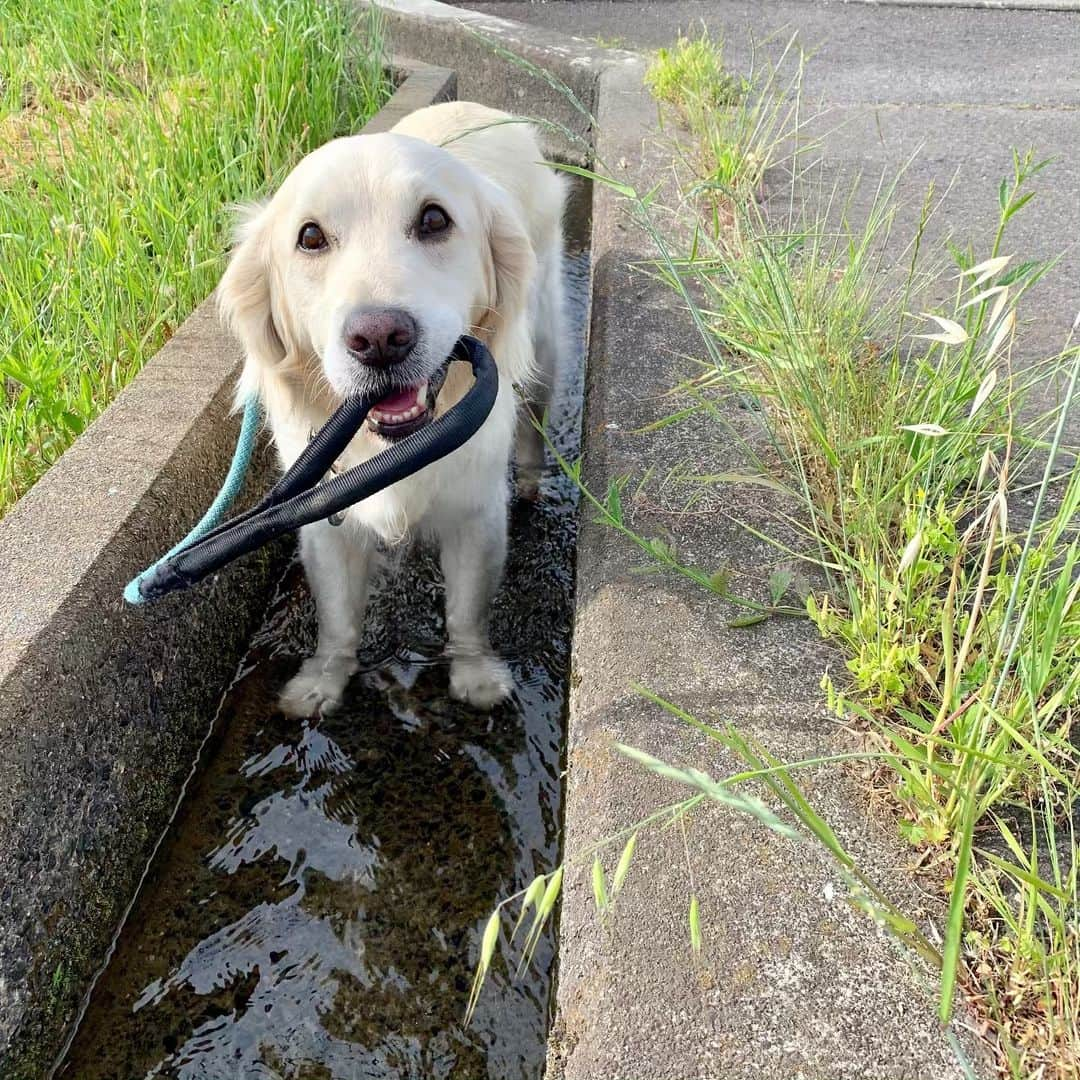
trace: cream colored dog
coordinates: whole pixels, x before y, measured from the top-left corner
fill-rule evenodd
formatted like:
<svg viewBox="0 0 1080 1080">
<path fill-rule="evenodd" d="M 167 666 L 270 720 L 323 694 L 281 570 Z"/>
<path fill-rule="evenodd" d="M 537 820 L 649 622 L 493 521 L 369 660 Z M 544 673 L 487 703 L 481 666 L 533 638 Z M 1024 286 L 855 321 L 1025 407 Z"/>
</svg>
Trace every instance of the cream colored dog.
<svg viewBox="0 0 1080 1080">
<path fill-rule="evenodd" d="M 501 378 L 495 407 L 477 434 L 456 452 L 350 509 L 339 527 L 323 521 L 301 529 L 300 549 L 318 612 L 318 648 L 281 693 L 282 708 L 297 716 L 333 709 L 358 665 L 356 656 L 375 543 L 394 544 L 421 532 L 438 541 L 445 582 L 451 694 L 486 709 L 511 692 L 508 668 L 492 651 L 487 628 L 489 605 L 501 576 L 506 551 L 509 462 L 518 422 L 514 384 L 521 384 L 533 409 L 543 412 L 563 334 L 561 217 L 564 197 L 562 179 L 544 164 L 534 129 L 488 107 L 462 102 L 431 106 L 406 117 L 389 133 L 338 138 L 304 158 L 271 199 L 247 213 L 218 292 L 222 311 L 247 352 L 239 395 L 260 394 L 283 467 L 291 466 L 313 433 L 346 396 L 386 391 L 338 464 L 350 468 L 454 406 L 472 382 L 466 365 L 454 364 L 441 388 L 434 390 L 437 375 L 457 338 L 466 332 L 486 341 Z M 518 485 L 524 494 L 534 495 L 543 458 L 543 442 L 525 417 L 517 434 Z"/>
</svg>

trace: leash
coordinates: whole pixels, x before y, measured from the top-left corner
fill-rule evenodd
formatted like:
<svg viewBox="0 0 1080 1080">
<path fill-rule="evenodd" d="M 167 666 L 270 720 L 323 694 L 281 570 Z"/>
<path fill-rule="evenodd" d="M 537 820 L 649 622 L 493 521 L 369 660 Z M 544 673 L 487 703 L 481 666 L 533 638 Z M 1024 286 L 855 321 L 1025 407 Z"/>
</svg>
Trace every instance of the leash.
<svg viewBox="0 0 1080 1080">
<path fill-rule="evenodd" d="M 476 381 L 465 396 L 447 413 L 360 464 L 323 481 L 333 462 L 340 456 L 384 392 L 347 400 L 335 411 L 280 480 L 256 506 L 229 521 L 223 521 L 246 477 L 263 414 L 260 402 L 252 396 L 245 403 L 240 435 L 225 481 L 209 509 L 186 537 L 124 587 L 124 600 L 136 606 L 190 586 L 239 557 L 288 532 L 339 513 L 460 448 L 479 429 L 493 407 L 498 390 L 498 375 L 489 350 L 475 338 L 461 337 L 446 362 L 462 361 L 471 364 Z"/>
<path fill-rule="evenodd" d="M 256 394 L 252 394 L 245 400 L 240 433 L 225 481 L 211 505 L 200 520 L 187 535 L 158 560 L 126 585 L 123 595 L 126 602 L 132 605 L 142 604 L 146 598 L 142 593 L 143 584 L 149 580 L 163 563 L 189 547 L 220 525 L 242 487 L 250 465 L 258 432 L 264 417 L 262 405 Z"/>
</svg>

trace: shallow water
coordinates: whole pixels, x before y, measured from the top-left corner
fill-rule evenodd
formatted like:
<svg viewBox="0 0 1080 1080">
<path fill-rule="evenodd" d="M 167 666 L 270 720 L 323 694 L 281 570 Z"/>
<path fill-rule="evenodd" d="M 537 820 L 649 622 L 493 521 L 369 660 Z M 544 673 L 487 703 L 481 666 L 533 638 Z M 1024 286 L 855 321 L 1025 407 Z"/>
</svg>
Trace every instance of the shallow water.
<svg viewBox="0 0 1080 1080">
<path fill-rule="evenodd" d="M 439 576 L 431 553 L 410 554 L 402 573 L 382 582 L 372 600 L 361 674 L 354 679 L 342 711 L 309 724 L 283 717 L 273 706 L 275 694 L 314 642 L 314 614 L 298 565 L 289 568 L 230 690 L 223 697 L 209 748 L 93 996 L 60 1076 L 80 1080 L 283 1078 L 309 1080 L 413 1077 L 506 1080 L 542 1076 L 554 945 L 546 934 L 527 973 L 518 980 L 497 960 L 470 1027 L 461 1024 L 482 931 L 494 904 L 558 862 L 564 701 L 569 653 L 576 501 L 572 484 L 551 468 L 537 505 L 514 504 L 510 561 L 492 622 L 495 645 L 511 662 L 516 690 L 512 701 L 488 717 L 447 699 Z M 559 449 L 573 458 L 577 450 L 588 279 L 587 255 L 567 260 L 573 334 L 549 423 Z"/>
</svg>

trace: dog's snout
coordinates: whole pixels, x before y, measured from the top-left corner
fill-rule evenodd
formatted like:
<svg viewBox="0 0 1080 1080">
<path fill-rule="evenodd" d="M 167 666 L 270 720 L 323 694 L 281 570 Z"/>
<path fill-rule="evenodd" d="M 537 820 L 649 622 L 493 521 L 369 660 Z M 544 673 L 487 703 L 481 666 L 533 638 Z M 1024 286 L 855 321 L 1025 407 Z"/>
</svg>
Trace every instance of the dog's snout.
<svg viewBox="0 0 1080 1080">
<path fill-rule="evenodd" d="M 344 342 L 350 354 L 362 364 L 374 367 L 385 367 L 404 360 L 416 343 L 418 332 L 415 320 L 405 311 L 399 309 L 359 310 L 348 317 L 344 329 Z"/>
</svg>

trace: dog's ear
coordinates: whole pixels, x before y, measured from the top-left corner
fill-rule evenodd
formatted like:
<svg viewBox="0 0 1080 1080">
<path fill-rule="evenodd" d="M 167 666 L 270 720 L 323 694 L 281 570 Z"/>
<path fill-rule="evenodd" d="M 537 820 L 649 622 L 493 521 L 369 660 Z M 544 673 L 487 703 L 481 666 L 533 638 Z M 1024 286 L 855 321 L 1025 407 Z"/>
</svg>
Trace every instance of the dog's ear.
<svg viewBox="0 0 1080 1080">
<path fill-rule="evenodd" d="M 531 241 L 510 199 L 502 189 L 491 183 L 485 192 L 484 212 L 489 254 L 486 306 L 476 322 L 490 334 L 489 343 L 499 367 L 513 382 L 524 382 L 531 376 L 534 362 L 529 322 L 526 316 L 536 271 L 537 262 Z"/>
<path fill-rule="evenodd" d="M 527 306 L 536 268 L 536 259 L 531 241 L 509 197 L 498 187 L 492 185 L 487 201 L 487 230 L 494 281 L 493 296 L 490 302 L 494 310 L 492 328 L 495 333 L 519 317 Z"/>
<path fill-rule="evenodd" d="M 229 263 L 217 289 L 218 304 L 223 320 L 242 344 L 245 354 L 245 366 L 238 393 L 241 398 L 260 388 L 271 371 L 285 359 L 286 348 L 273 317 L 268 227 L 269 215 L 267 206 L 257 204 L 239 209 L 235 233 L 235 241 Z"/>
</svg>

